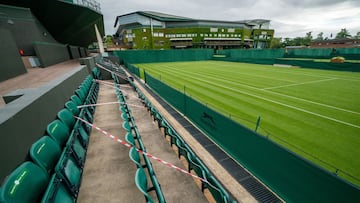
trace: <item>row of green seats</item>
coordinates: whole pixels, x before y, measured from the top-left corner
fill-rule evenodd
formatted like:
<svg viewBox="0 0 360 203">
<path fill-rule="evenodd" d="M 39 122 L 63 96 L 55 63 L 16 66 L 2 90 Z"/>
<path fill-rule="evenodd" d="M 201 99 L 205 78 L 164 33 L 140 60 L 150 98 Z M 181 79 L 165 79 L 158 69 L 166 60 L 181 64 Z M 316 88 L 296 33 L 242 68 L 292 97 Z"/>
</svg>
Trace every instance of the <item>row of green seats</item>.
<svg viewBox="0 0 360 203">
<path fill-rule="evenodd" d="M 151 103 L 150 101 L 131 80 L 130 83 L 138 94 L 140 99 L 141 99 L 147 108 L 154 119 L 154 121 L 157 121 L 159 128 L 164 128 L 164 136 L 170 136 L 170 146 L 176 145 L 178 149 L 178 154 L 179 158 L 182 156 L 187 160 L 188 164 L 188 172 L 195 171 L 196 175 L 207 181 L 206 183 L 202 181 L 201 188 L 203 192 L 206 187 L 209 190 L 213 197 L 217 202 L 225 202 L 223 203 L 232 202 L 236 202 L 235 200 L 231 200 L 230 196 L 225 189 L 215 177 L 208 169 L 208 168 L 199 158 L 193 151 L 191 148 L 175 130 L 161 114 Z"/>
<path fill-rule="evenodd" d="M 89 133 L 89 128 L 74 121 L 74 115 L 89 121 L 93 118 L 89 108 L 77 108 L 78 105 L 82 105 L 88 102 L 96 102 L 97 88 L 92 76 L 88 76 L 75 92 L 75 93 L 65 105 L 65 109 L 60 110 L 57 115 L 59 117 L 47 125 L 45 136 L 40 137 L 37 141 L 33 143 L 29 150 L 29 159 L 12 171 L 6 179 L 0 189 L 0 203 L 25 202 L 40 202 L 44 203 L 53 202 L 65 203 L 76 202 L 77 195 L 80 184 L 82 169 L 84 165 Z M 84 93 L 87 96 L 79 98 L 78 94 Z M 79 93 L 79 89 L 84 92 Z"/>
<path fill-rule="evenodd" d="M 123 118 L 123 127 L 127 132 L 125 136 L 126 141 L 133 146 L 129 152 L 129 157 L 135 164 L 137 168 L 137 171 L 135 175 L 135 182 L 138 188 L 144 195 L 147 202 L 154 202 L 154 201 L 148 192 L 154 190 L 155 190 L 157 197 L 159 202 L 164 203 L 166 202 L 159 183 L 157 179 L 150 160 L 146 155 L 142 156 L 145 163 L 143 164 L 141 160 L 139 152 L 137 150 L 137 146 L 142 151 L 146 152 L 146 149 L 142 140 L 139 132 L 135 124 L 135 121 L 130 109 L 127 104 L 124 96 L 118 85 L 115 83 L 116 94 L 120 103 L 120 107 L 119 109 L 121 113 L 121 117 Z M 143 168 L 147 168 L 153 187 L 148 186 L 147 176 Z"/>
</svg>

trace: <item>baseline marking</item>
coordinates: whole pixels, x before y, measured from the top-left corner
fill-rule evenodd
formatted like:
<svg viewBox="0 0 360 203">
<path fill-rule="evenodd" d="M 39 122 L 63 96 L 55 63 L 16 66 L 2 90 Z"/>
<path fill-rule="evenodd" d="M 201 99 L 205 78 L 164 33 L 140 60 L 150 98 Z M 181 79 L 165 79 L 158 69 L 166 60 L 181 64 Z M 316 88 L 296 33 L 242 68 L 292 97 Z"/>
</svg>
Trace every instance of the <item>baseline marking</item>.
<svg viewBox="0 0 360 203">
<path fill-rule="evenodd" d="M 281 88 L 285 87 L 289 87 L 302 85 L 307 84 L 319 83 L 329 81 L 336 80 L 339 78 L 332 78 L 328 79 L 320 80 L 305 82 L 292 84 L 277 86 L 264 88 L 259 89 L 262 90 L 268 90 Z"/>
</svg>

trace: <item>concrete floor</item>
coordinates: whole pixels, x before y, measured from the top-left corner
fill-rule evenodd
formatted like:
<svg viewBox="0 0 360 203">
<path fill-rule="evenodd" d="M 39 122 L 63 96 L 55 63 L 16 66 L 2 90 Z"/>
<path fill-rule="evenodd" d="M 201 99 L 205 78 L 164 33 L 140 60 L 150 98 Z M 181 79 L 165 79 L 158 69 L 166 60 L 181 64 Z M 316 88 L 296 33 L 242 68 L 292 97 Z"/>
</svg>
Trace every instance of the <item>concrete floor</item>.
<svg viewBox="0 0 360 203">
<path fill-rule="evenodd" d="M 32 68 L 27 68 L 27 73 L 21 75 L 4 81 L 0 82 L 0 108 L 4 106 L 5 104 L 2 97 L 4 95 L 18 89 L 32 88 L 39 87 L 63 75 L 76 67 L 81 66 L 78 60 L 73 60 L 67 61 L 57 64 L 44 68 L 38 68 L 40 67 Z"/>
<path fill-rule="evenodd" d="M 84 169 L 82 182 L 78 199 L 78 202 L 144 202 L 145 198 L 137 188 L 134 182 L 136 167 L 134 163 L 129 159 L 128 152 L 128 148 L 116 142 L 93 129 L 91 136 Z M 139 100 L 136 93 L 127 84 L 121 88 L 126 97 L 147 152 L 182 168 L 186 168 L 178 158 L 176 154 L 153 121 L 149 113 Z M 154 160 L 151 160 L 155 172 L 167 202 L 207 202 L 205 197 L 192 178 L 173 169 L 167 167 Z M 94 118 L 94 124 L 117 137 L 124 140 L 125 131 L 122 127 L 123 120 L 120 116 L 119 108 L 118 104 L 97 106 Z M 117 100 L 115 90 L 111 87 L 100 85 L 99 97 L 97 103 L 112 102 Z M 154 190 L 150 194 L 156 201 L 156 195 Z"/>
</svg>

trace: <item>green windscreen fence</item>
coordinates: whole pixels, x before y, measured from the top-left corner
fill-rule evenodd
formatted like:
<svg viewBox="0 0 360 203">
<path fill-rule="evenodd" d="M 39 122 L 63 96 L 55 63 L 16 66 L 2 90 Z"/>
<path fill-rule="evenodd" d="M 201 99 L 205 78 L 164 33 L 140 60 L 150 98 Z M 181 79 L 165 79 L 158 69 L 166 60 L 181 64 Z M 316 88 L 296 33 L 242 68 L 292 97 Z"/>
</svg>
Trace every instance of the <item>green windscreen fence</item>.
<svg viewBox="0 0 360 203">
<path fill-rule="evenodd" d="M 345 58 L 346 59 L 352 59 L 356 60 L 360 59 L 360 47 L 358 48 L 313 48 L 293 49 L 289 49 L 287 54 L 284 56 L 291 58 L 317 58 L 315 59 L 324 58 L 328 58 L 326 59 L 336 56 L 341 56 Z"/>
<path fill-rule="evenodd" d="M 360 189 L 353 185 L 324 170 L 294 154 L 273 142 L 226 117 L 194 99 L 171 87 L 156 79 L 145 72 L 146 83 L 164 99 L 178 110 L 184 114 L 229 154 L 287 202 L 360 202 Z"/>
<path fill-rule="evenodd" d="M 187 49 L 185 50 L 137 50 L 115 51 L 112 53 L 120 58 L 120 63 L 124 64 L 126 62 L 132 64 L 141 63 L 164 62 L 188 61 L 210 60 L 213 55 L 213 49 Z"/>
</svg>

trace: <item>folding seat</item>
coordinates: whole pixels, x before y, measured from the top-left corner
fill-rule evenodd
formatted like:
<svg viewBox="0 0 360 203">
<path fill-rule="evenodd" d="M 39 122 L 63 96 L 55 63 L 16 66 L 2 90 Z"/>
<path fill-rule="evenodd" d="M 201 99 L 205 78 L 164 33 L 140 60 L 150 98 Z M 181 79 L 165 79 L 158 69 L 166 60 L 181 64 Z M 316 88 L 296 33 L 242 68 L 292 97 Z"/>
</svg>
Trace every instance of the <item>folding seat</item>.
<svg viewBox="0 0 360 203">
<path fill-rule="evenodd" d="M 214 176 L 211 175 L 205 179 L 211 184 L 205 183 L 206 186 L 209 190 L 213 197 L 216 201 L 217 202 L 226 203 L 231 202 L 229 195 L 226 191 L 216 179 Z"/>
<path fill-rule="evenodd" d="M 82 145 L 79 140 L 77 136 L 73 133 L 70 134 L 69 129 L 68 127 L 59 120 L 54 120 L 54 121 L 50 123 L 47 127 L 47 134 L 57 142 L 63 150 L 63 151 L 67 151 L 73 155 L 77 161 L 78 165 L 81 167 L 84 165 L 86 153 L 86 150 Z"/>
<path fill-rule="evenodd" d="M 30 156 L 34 163 L 38 165 L 42 168 L 49 174 L 54 170 L 55 166 L 59 159 L 61 154 L 61 149 L 59 145 L 56 141 L 52 139 L 48 136 L 44 136 L 39 139 L 39 140 L 32 144 L 32 145 L 29 151 Z"/>
<path fill-rule="evenodd" d="M 56 173 L 52 175 L 52 176 L 45 192 L 41 201 L 41 203 L 75 203 L 76 199 L 71 193 L 68 189 L 67 186 L 62 178 L 60 178 Z"/>
<path fill-rule="evenodd" d="M 170 138 L 170 145 L 173 146 L 171 145 L 176 144 L 176 141 L 177 137 L 176 132 L 171 128 L 168 128 L 167 131 L 166 135 L 167 134 Z"/>
<path fill-rule="evenodd" d="M 149 188 L 148 185 L 147 177 L 145 171 L 144 172 L 143 168 L 138 168 L 135 175 L 135 183 L 138 188 L 143 194 L 145 197 L 147 203 L 153 203 L 154 201 L 151 196 L 147 193 L 155 188 Z"/>
<path fill-rule="evenodd" d="M 71 154 L 67 151 L 63 151 L 63 152 L 55 168 L 55 171 L 58 176 L 66 182 L 67 187 L 73 196 L 77 197 L 79 190 L 81 182 L 82 172 L 82 168 L 78 166 L 78 165 Z"/>
<path fill-rule="evenodd" d="M 78 116 L 80 112 L 80 110 L 77 106 L 73 101 L 69 101 L 65 103 L 65 107 L 69 110 L 71 111 L 71 112 L 74 116 Z"/>
<path fill-rule="evenodd" d="M 0 202 L 8 203 L 27 202 L 39 202 L 41 197 L 47 186 L 49 182 L 49 177 L 45 170 L 44 170 L 39 166 L 32 162 L 28 161 L 23 163 L 10 173 L 10 174 L 6 179 L 1 188 L 0 193 Z"/>
<path fill-rule="evenodd" d="M 141 162 L 139 152 L 135 149 L 137 148 L 133 147 L 129 150 L 129 156 L 131 160 L 135 163 L 138 168 L 140 167 L 142 168 L 146 167 L 146 164 L 142 165 Z"/>
<path fill-rule="evenodd" d="M 74 126 L 76 120 L 75 119 L 73 116 L 73 114 L 67 109 L 63 109 L 58 112 L 57 116 L 61 122 L 62 121 L 69 129 L 72 129 Z"/>
<path fill-rule="evenodd" d="M 74 102 L 77 106 L 82 105 L 83 105 L 83 104 L 78 96 L 74 95 L 73 94 L 70 98 L 70 100 Z"/>
<path fill-rule="evenodd" d="M 180 139 L 177 139 L 176 141 L 176 145 L 178 149 L 178 156 L 179 160 L 182 155 L 186 160 L 187 156 L 186 158 L 188 151 L 185 147 L 183 143 Z"/>
<path fill-rule="evenodd" d="M 134 146 L 136 146 L 134 137 L 133 136 L 129 131 L 125 136 L 125 138 L 126 142 Z"/>
<path fill-rule="evenodd" d="M 190 170 L 194 170 L 194 171 L 197 175 L 205 180 L 209 173 L 210 174 L 207 169 L 208 168 L 203 168 L 196 157 L 192 152 L 188 152 L 187 154 L 188 168 L 188 172 L 192 171 Z M 206 185 L 203 181 L 201 185 L 201 190 L 204 191 Z"/>
<path fill-rule="evenodd" d="M 70 136 L 69 131 L 70 131 L 68 127 L 62 122 L 60 120 L 56 119 L 49 124 L 48 125 L 46 130 L 48 135 L 56 141 L 60 146 L 62 148 L 64 147 L 66 143 Z"/>
<path fill-rule="evenodd" d="M 122 127 L 129 132 L 131 132 L 132 129 L 132 125 L 131 127 L 130 122 L 126 121 L 124 121 Z"/>
</svg>

